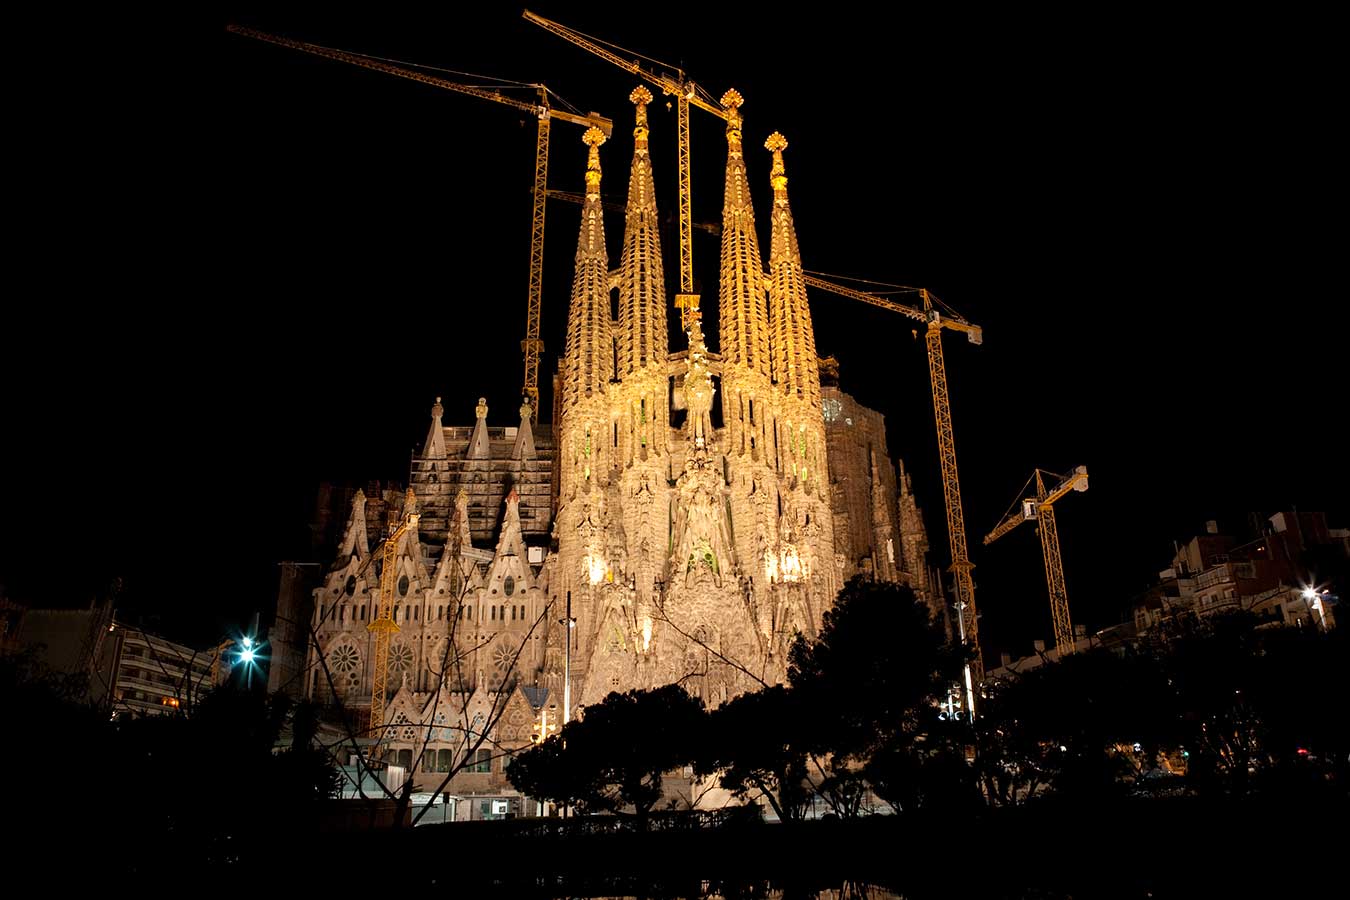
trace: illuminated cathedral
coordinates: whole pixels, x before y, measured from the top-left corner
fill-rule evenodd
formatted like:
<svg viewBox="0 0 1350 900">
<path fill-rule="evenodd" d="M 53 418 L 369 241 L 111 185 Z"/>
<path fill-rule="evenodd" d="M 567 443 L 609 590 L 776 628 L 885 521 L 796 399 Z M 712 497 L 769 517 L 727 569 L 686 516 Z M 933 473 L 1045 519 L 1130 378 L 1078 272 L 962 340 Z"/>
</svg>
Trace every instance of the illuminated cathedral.
<svg viewBox="0 0 1350 900">
<path fill-rule="evenodd" d="M 356 492 L 336 555 L 315 591 L 307 692 L 318 699 L 369 708 L 373 639 L 367 630 L 380 594 L 381 561 L 371 557 L 390 524 L 416 513 L 419 525 L 399 540 L 386 724 L 414 726 L 467 717 L 467 707 L 501 690 L 518 695 L 499 728 L 501 742 L 526 741 L 545 697 L 556 708 L 567 694 L 573 713 L 615 691 L 679 682 L 709 705 L 785 678 L 787 650 L 796 634 L 814 635 L 844 580 L 859 572 L 907 583 L 936 607 L 923 524 L 905 473 L 887 455 L 883 418 L 838 389 L 836 372 L 818 358 L 788 193 L 782 134 L 768 137 L 772 201 L 766 269 L 751 201 L 738 93 L 725 94 L 727 154 L 721 235 L 718 352 L 709 350 L 697 304 L 678 309 L 684 337 L 671 347 L 646 110 L 652 94 L 638 87 L 622 249 L 615 269 L 608 254 L 600 193 L 604 133 L 591 129 L 564 353 L 555 376 L 554 423 L 541 425 L 526 405 L 512 427 L 489 427 L 487 405 L 480 399 L 472 427 L 445 426 L 440 397 L 405 491 Z"/>
</svg>

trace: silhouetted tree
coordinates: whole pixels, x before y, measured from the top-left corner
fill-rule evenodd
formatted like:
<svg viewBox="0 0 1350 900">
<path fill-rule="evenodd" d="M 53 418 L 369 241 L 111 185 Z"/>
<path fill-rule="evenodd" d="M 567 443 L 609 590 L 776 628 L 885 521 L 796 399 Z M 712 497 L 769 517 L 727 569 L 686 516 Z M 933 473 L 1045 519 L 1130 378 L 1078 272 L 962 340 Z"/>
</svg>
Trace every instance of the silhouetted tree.
<svg viewBox="0 0 1350 900">
<path fill-rule="evenodd" d="M 985 736 L 980 749 L 997 757 L 985 772 L 994 782 L 1000 763 L 1022 767 L 1051 783 L 1060 795 L 1086 800 L 1121 791 L 1146 769 L 1164 744 L 1175 745 L 1182 735 L 1175 695 L 1155 658 L 1142 654 L 1117 655 L 1105 650 L 1090 650 L 1032 670 L 995 694 L 978 725 Z M 1008 784 L 995 792 L 1006 798 Z"/>
<path fill-rule="evenodd" d="M 832 608 L 825 612 L 819 636 L 810 642 L 800 635 L 791 648 L 788 677 L 811 727 L 808 736 L 811 752 L 846 757 L 862 757 L 901 730 L 914 731 L 920 709 L 926 708 L 958 672 L 960 657 L 948 649 L 943 632 L 931 619 L 929 608 L 916 599 L 910 587 L 878 581 L 859 576 L 846 583 Z"/>
<path fill-rule="evenodd" d="M 696 771 L 701 777 L 720 773 L 720 784 L 738 797 L 754 801 L 763 798 L 784 823 L 804 818 L 810 796 L 807 781 L 808 746 L 812 741 L 811 729 L 804 716 L 799 693 L 779 685 L 737 697 L 713 711 L 709 716 L 707 740 L 695 762 Z"/>
<path fill-rule="evenodd" d="M 868 780 L 863 764 L 884 746 L 888 754 L 883 763 L 890 775 L 886 784 L 894 786 L 902 768 L 897 753 L 914 751 L 920 742 L 920 723 L 947 682 L 956 677 L 961 657 L 946 646 L 945 636 L 932 620 L 928 606 L 918 601 L 909 587 L 858 576 L 845 585 L 832 608 L 824 614 L 821 631 L 813 641 L 799 636 L 791 650 L 788 674 L 800 718 L 801 748 L 807 751 L 813 786 L 834 813 L 846 818 L 860 814 Z"/>
<path fill-rule="evenodd" d="M 1256 628 L 1260 621 L 1246 612 L 1213 616 L 1169 642 L 1162 663 L 1177 692 L 1182 712 L 1193 780 L 1198 788 L 1242 794 L 1273 778 L 1282 782 L 1317 770 L 1335 778 L 1343 787 L 1347 782 L 1347 756 L 1350 752 L 1350 718 L 1343 693 L 1334 687 L 1343 680 L 1347 662 L 1346 639 L 1342 628 L 1325 635 L 1311 627 Z"/>
<path fill-rule="evenodd" d="M 973 741 L 971 731 L 967 723 L 939 718 L 936 707 L 921 712 L 917 730 L 896 732 L 871 754 L 862 772 L 873 791 L 897 813 L 922 809 L 958 813 L 974 810 L 983 805 L 974 769 L 966 760 L 965 747 Z"/>
<path fill-rule="evenodd" d="M 528 795 L 561 804 L 575 805 L 592 812 L 621 812 L 631 808 L 640 828 L 645 829 L 650 812 L 662 798 L 663 774 L 690 762 L 695 756 L 706 725 L 703 703 L 676 684 L 652 690 L 610 694 L 600 703 L 587 708 L 582 719 L 567 723 L 559 734 L 514 758 L 506 773 L 517 789 Z"/>
</svg>

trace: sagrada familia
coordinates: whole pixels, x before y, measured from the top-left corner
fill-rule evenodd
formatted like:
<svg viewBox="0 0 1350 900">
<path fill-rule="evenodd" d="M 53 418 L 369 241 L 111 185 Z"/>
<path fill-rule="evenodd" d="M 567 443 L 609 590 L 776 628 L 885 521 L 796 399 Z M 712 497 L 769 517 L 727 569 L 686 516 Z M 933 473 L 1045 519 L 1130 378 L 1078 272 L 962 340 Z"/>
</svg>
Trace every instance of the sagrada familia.
<svg viewBox="0 0 1350 900">
<path fill-rule="evenodd" d="M 554 378 L 553 423 L 539 425 L 527 404 L 514 427 L 489 427 L 487 405 L 480 399 L 472 428 L 444 426 L 440 397 L 405 491 L 355 492 L 337 553 L 314 593 L 305 692 L 321 700 L 369 708 L 374 653 L 369 625 L 379 599 L 381 563 L 371 556 L 390 526 L 415 513 L 419 523 L 399 540 L 386 714 L 396 752 L 418 745 L 424 726 L 467 718 L 466 707 L 502 691 L 520 693 L 495 736 L 505 742 L 526 740 L 545 696 L 555 708 L 566 695 L 570 715 L 614 691 L 680 682 L 712 707 L 741 692 L 785 680 L 787 651 L 796 634 L 814 635 L 843 582 L 860 571 L 909 584 L 938 611 L 940 606 L 924 530 L 905 472 L 888 457 L 883 418 L 838 389 L 838 367 L 818 357 L 788 193 L 781 134 L 770 135 L 772 203 L 767 271 L 758 242 L 736 91 L 727 92 L 727 155 L 721 235 L 718 352 L 709 350 L 697 307 L 682 309 L 683 346 L 671 347 L 646 112 L 652 94 L 642 87 L 632 93 L 636 119 L 621 256 L 614 269 L 607 252 L 600 191 L 602 131 L 587 130 L 588 159 L 564 354 Z"/>
</svg>

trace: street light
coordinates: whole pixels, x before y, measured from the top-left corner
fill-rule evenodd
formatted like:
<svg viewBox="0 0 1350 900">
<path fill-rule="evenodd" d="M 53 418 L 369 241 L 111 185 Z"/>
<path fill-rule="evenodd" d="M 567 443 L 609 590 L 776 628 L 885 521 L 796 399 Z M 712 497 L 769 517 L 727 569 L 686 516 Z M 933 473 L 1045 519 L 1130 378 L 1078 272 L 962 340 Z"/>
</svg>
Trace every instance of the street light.
<svg viewBox="0 0 1350 900">
<path fill-rule="evenodd" d="M 253 674 L 267 658 L 263 651 L 266 642 L 257 641 L 254 637 L 246 635 L 242 637 L 236 642 L 239 648 L 235 652 L 235 665 L 241 667 L 242 674 L 235 683 L 241 687 L 251 688 Z"/>
</svg>

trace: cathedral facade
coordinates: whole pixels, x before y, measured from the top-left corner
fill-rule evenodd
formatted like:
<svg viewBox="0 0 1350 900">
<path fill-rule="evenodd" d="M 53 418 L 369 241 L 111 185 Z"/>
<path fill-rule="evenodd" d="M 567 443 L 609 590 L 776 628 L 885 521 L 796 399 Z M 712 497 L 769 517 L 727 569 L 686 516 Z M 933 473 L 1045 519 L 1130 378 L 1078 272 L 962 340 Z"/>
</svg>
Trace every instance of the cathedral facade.
<svg viewBox="0 0 1350 900">
<path fill-rule="evenodd" d="M 633 92 L 635 127 L 621 255 L 614 269 L 608 256 L 600 195 L 602 132 L 587 130 L 588 161 L 564 352 L 555 379 L 554 424 L 537 425 L 527 405 L 512 428 L 489 428 L 483 400 L 471 428 L 446 427 L 438 397 L 423 450 L 412 462 L 407 490 L 355 494 L 337 554 L 315 590 L 307 690 L 313 697 L 369 708 L 374 652 L 367 626 L 377 613 L 383 557 L 373 551 L 391 525 L 418 516 L 397 547 L 387 718 L 397 751 L 431 726 L 433 772 L 441 726 L 448 746 L 471 715 L 491 717 L 491 696 L 508 697 L 494 742 L 526 742 L 545 708 L 570 715 L 612 692 L 678 682 L 713 707 L 742 692 L 785 680 L 787 651 L 795 635 L 813 636 L 843 582 L 858 571 L 909 583 L 932 603 L 937 592 L 926 560 L 927 540 L 902 467 L 899 478 L 886 448 L 884 421 L 822 378 L 788 194 L 781 134 L 770 135 L 772 205 L 767 269 L 759 245 L 742 141 L 739 94 L 725 94 L 727 154 L 721 238 L 718 352 L 709 351 L 697 301 L 680 309 L 682 338 L 671 347 L 646 112 L 651 94 L 641 87 Z"/>
</svg>

